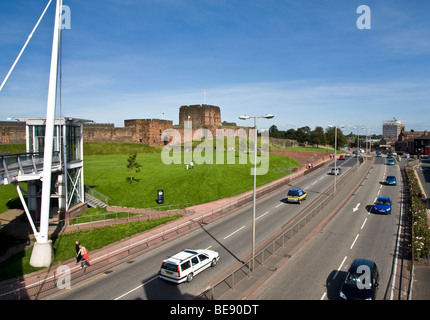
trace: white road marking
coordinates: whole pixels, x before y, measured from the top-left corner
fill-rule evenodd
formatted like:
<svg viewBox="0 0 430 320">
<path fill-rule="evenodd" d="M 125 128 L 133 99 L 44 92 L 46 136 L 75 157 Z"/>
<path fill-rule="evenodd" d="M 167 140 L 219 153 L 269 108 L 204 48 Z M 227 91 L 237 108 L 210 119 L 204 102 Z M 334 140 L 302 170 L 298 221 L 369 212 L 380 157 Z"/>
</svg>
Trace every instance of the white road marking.
<svg viewBox="0 0 430 320">
<path fill-rule="evenodd" d="M 242 227 L 233 232 L 227 236 L 223 238 L 224 240 L 228 238 L 234 234 L 238 232 L 244 228 L 246 227 L 244 226 L 242 226 Z"/>
<path fill-rule="evenodd" d="M 141 288 L 147 284 L 158 278 L 158 276 L 157 276 L 153 278 L 133 289 L 114 299 L 114 300 L 118 300 L 131 293 Z"/>
<path fill-rule="evenodd" d="M 339 271 L 342 267 L 347 258 L 347 256 L 345 256 L 342 262 L 338 268 L 338 269 L 333 277 L 333 281 L 337 276 Z"/>
<path fill-rule="evenodd" d="M 255 219 L 256 220 L 257 220 L 269 213 L 269 211 L 266 212 L 260 216 Z"/>
<path fill-rule="evenodd" d="M 351 246 L 350 245 L 350 249 L 352 249 L 356 242 L 359 236 L 359 234 L 357 234 Z"/>
<path fill-rule="evenodd" d="M 361 227 L 362 230 L 364 226 L 367 221 L 367 218 L 366 218 L 363 223 Z"/>
</svg>

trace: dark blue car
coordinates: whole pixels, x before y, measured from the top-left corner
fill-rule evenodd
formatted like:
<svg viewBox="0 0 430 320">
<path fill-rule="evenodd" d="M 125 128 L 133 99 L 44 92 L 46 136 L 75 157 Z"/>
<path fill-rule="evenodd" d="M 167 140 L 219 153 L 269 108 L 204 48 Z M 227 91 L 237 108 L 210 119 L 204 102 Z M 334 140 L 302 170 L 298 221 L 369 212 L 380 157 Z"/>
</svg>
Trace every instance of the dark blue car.
<svg viewBox="0 0 430 320">
<path fill-rule="evenodd" d="M 340 292 L 339 298 L 342 300 L 372 300 L 376 299 L 377 292 L 379 288 L 379 279 L 380 279 L 378 267 L 374 261 L 365 259 L 355 259 L 351 265 L 347 274 L 343 281 Z"/>
<path fill-rule="evenodd" d="M 389 197 L 378 197 L 374 204 L 374 210 L 376 213 L 391 214 L 391 207 L 392 203 Z"/>
</svg>

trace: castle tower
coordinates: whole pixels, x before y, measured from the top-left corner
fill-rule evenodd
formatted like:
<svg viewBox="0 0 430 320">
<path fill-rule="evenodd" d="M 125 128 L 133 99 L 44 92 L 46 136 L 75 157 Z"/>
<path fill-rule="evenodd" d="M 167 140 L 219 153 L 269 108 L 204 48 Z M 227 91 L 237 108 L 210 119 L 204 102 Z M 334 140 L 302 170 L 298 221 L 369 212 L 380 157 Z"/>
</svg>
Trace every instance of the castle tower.
<svg viewBox="0 0 430 320">
<path fill-rule="evenodd" d="M 192 105 L 188 106 L 184 105 L 180 107 L 179 114 L 179 125 L 183 125 L 185 121 L 192 121 L 192 124 L 197 126 L 222 125 L 221 120 L 220 108 L 218 106 L 214 106 L 205 104 L 201 105 Z"/>
</svg>

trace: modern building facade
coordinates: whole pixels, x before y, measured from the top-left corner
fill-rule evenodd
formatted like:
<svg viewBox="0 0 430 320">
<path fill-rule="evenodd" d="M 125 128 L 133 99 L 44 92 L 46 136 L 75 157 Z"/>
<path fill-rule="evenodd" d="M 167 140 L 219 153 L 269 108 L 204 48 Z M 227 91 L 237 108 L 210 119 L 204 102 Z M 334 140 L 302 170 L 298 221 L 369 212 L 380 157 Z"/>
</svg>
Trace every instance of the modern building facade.
<svg viewBox="0 0 430 320">
<path fill-rule="evenodd" d="M 398 120 L 394 119 L 395 120 L 384 121 L 382 124 L 382 131 L 383 139 L 388 142 L 393 142 L 397 141 L 399 136 L 401 132 L 405 130 L 406 126 L 405 122 L 403 121 Z"/>
</svg>

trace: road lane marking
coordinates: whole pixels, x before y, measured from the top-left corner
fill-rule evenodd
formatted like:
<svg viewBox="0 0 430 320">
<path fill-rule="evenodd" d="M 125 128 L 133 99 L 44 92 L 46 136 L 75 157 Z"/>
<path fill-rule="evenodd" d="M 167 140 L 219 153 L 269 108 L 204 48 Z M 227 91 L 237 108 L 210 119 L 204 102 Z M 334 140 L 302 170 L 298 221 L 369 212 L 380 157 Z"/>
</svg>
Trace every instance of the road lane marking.
<svg viewBox="0 0 430 320">
<path fill-rule="evenodd" d="M 280 207 L 283 203 L 281 203 L 277 205 L 276 208 Z"/>
<path fill-rule="evenodd" d="M 255 219 L 256 220 L 257 220 L 269 213 L 269 211 L 266 212 Z"/>
<path fill-rule="evenodd" d="M 342 267 L 347 258 L 347 256 L 345 256 L 342 262 L 338 268 L 338 269 L 333 277 L 333 281 L 337 276 L 339 271 Z"/>
<path fill-rule="evenodd" d="M 351 246 L 350 245 L 350 250 L 353 248 L 359 236 L 359 234 L 357 234 Z"/>
<path fill-rule="evenodd" d="M 157 276 L 153 278 L 144 283 L 133 289 L 114 299 L 114 300 L 118 300 L 131 293 L 141 288 L 147 284 L 158 278 L 158 276 Z"/>
<path fill-rule="evenodd" d="M 353 212 L 356 212 L 358 209 L 361 203 L 358 203 L 354 209 L 353 207 Z"/>
<path fill-rule="evenodd" d="M 242 227 L 233 232 L 227 236 L 223 238 L 224 240 L 228 238 L 234 234 L 238 232 L 244 228 L 246 227 L 244 226 L 242 226 Z"/>
<path fill-rule="evenodd" d="M 362 230 L 363 228 L 366 223 L 368 218 L 366 218 L 363 223 L 361 227 Z"/>
</svg>

